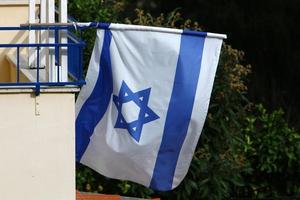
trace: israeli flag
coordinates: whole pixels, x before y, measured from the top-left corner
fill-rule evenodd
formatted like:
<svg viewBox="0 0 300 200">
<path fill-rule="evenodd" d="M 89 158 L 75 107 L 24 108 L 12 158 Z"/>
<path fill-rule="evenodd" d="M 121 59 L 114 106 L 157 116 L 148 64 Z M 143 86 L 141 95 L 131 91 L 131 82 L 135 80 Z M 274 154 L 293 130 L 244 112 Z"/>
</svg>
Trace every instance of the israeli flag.
<svg viewBox="0 0 300 200">
<path fill-rule="evenodd" d="M 222 42 L 226 35 L 163 28 L 116 24 L 101 24 L 101 29 L 97 29 L 97 37 L 91 58 L 86 79 L 87 84 L 82 88 L 76 103 L 76 143 L 77 161 L 108 177 L 133 181 L 156 190 L 165 191 L 175 188 L 183 179 L 188 171 L 191 160 L 205 121 Z"/>
</svg>

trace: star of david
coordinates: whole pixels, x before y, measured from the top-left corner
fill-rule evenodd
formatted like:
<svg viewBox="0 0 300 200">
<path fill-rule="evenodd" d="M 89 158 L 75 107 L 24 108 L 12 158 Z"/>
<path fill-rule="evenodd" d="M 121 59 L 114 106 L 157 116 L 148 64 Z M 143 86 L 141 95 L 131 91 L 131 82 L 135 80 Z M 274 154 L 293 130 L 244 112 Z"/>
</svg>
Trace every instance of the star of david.
<svg viewBox="0 0 300 200">
<path fill-rule="evenodd" d="M 118 96 L 114 95 L 113 96 L 113 101 L 118 111 L 118 114 L 115 126 L 115 128 L 127 129 L 128 133 L 133 137 L 134 141 L 135 139 L 138 143 L 140 139 L 143 126 L 145 124 L 155 120 L 159 118 L 159 116 L 150 108 L 149 108 L 148 104 L 151 88 L 150 88 L 136 92 L 135 93 L 129 88 L 127 84 L 123 81 Z M 140 109 L 138 116 L 138 119 L 135 120 L 129 123 L 126 120 L 122 112 L 122 108 L 123 104 L 133 101 Z"/>
</svg>

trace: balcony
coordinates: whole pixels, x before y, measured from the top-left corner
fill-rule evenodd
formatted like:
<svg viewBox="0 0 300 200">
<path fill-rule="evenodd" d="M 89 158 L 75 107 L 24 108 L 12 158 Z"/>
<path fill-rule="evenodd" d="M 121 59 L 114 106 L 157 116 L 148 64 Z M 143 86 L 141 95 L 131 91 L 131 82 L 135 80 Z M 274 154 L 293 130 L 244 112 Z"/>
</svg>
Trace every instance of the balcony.
<svg viewBox="0 0 300 200">
<path fill-rule="evenodd" d="M 79 87 L 85 84 L 83 76 L 83 51 L 85 43 L 74 34 L 70 32 L 76 28 L 72 26 L 62 25 L 54 25 L 52 26 L 31 26 L 9 27 L 0 27 L 0 35 L 8 35 L 12 33 L 19 39 L 12 38 L 9 43 L 0 43 L 0 57 L 2 60 L 0 63 L 0 88 L 33 89 L 37 96 L 42 89 L 53 87 Z M 33 43 L 25 42 L 24 41 L 31 41 L 28 38 L 34 33 L 35 39 Z M 22 42 L 21 38 L 25 38 Z M 62 37 L 66 38 L 63 41 Z"/>
</svg>

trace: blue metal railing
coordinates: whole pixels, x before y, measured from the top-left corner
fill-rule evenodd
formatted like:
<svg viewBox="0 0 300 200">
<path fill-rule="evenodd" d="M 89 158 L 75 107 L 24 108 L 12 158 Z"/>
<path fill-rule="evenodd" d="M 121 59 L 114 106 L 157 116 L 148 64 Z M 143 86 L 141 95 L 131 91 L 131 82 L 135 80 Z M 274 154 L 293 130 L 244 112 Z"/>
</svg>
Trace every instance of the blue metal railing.
<svg viewBox="0 0 300 200">
<path fill-rule="evenodd" d="M 31 87 L 35 88 L 36 95 L 39 95 L 41 87 L 51 86 L 81 86 L 85 84 L 83 73 L 83 50 L 85 43 L 80 39 L 70 32 L 70 30 L 74 30 L 74 26 L 29 26 L 25 27 L 0 27 L 0 31 L 19 31 L 42 30 L 52 30 L 54 33 L 55 43 L 43 43 L 27 44 L 23 43 L 13 44 L 0 44 L 0 48 L 5 48 L 16 49 L 16 82 L 10 82 L 0 83 L 0 87 L 11 87 L 16 88 Z M 20 82 L 20 48 L 28 48 L 30 47 L 36 49 L 36 80 L 33 82 Z M 55 63 L 57 71 L 57 82 L 46 82 L 41 81 L 40 76 L 40 51 L 42 47 L 55 48 Z M 68 66 L 60 66 L 60 47 L 67 47 L 68 61 Z M 68 71 L 69 78 L 67 82 L 60 82 L 59 73 L 59 67 L 67 67 Z M 67 43 L 59 43 L 59 38 L 60 30 L 68 31 L 68 38 Z"/>
</svg>

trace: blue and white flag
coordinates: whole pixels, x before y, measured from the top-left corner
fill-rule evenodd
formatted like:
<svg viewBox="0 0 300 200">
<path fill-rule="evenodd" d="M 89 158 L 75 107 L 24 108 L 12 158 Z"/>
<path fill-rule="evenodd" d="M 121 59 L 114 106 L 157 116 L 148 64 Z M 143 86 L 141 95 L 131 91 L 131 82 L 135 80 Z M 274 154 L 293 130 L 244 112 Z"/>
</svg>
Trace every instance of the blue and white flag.
<svg viewBox="0 0 300 200">
<path fill-rule="evenodd" d="M 116 24 L 102 25 L 102 29 L 97 29 L 97 37 L 90 62 L 86 80 L 87 84 L 82 88 L 76 103 L 76 135 L 77 161 L 108 177 L 136 182 L 156 190 L 165 191 L 176 188 L 186 175 L 206 117 L 215 74 L 218 62 L 222 41 L 225 35 L 163 28 Z"/>
</svg>

